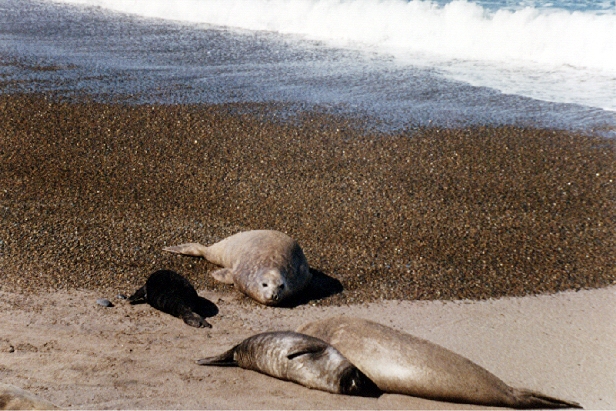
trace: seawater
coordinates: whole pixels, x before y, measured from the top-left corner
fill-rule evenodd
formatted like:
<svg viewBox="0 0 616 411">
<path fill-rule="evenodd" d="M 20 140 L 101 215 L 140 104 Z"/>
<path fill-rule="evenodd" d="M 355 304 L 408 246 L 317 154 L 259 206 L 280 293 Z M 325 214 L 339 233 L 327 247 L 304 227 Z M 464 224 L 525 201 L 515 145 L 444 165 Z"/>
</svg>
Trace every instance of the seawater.
<svg viewBox="0 0 616 411">
<path fill-rule="evenodd" d="M 410 125 L 511 124 L 580 129 L 613 128 L 616 123 L 616 7 L 613 1 L 523 1 L 283 0 L 72 0 L 60 1 L 0 0 L 0 49 L 4 59 L 52 65 L 58 69 L 50 72 L 29 70 L 23 65 L 4 64 L 1 75 L 6 79 L 28 78 L 30 88 L 68 92 L 81 91 L 104 98 L 131 97 L 134 101 L 193 102 L 275 101 L 305 106 L 318 105 L 340 112 L 370 115 L 389 127 L 397 128 Z"/>
</svg>

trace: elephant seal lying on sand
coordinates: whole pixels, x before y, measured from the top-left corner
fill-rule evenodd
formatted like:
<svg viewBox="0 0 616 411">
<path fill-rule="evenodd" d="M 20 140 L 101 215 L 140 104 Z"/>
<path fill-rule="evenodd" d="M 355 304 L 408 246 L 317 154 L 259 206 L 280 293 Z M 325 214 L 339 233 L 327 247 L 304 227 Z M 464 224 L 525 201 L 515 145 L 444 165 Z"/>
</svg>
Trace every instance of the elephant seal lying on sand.
<svg viewBox="0 0 616 411">
<path fill-rule="evenodd" d="M 295 382 L 307 387 L 340 394 L 363 396 L 377 396 L 381 393 L 374 383 L 352 364 L 333 347 L 323 341 L 316 338 L 289 331 L 290 332 L 271 332 L 259 334 L 248 338 L 228 351 L 218 356 L 206 358 L 197 361 L 199 365 L 220 366 L 235 366 L 256 371 L 281 379 Z"/>
<path fill-rule="evenodd" d="M 499 406 L 517 408 L 581 408 L 579 404 L 553 398 L 528 390 L 512 388 L 487 370 L 467 359 L 438 345 L 374 322 L 357 318 L 335 317 L 328 319 L 309 323 L 298 327 L 298 332 L 316 337 L 332 345 L 372 380 L 384 392 L 404 394 L 430 399 L 490 406 Z"/>
<path fill-rule="evenodd" d="M 256 230 L 237 233 L 210 246 L 206 246 L 196 243 L 189 243 L 176 246 L 164 247 L 163 251 L 186 255 L 202 257 L 213 263 L 225 267 L 211 273 L 212 277 L 218 281 L 228 284 L 234 284 L 240 291 L 263 304 L 273 306 L 283 304 L 305 288 L 310 283 L 311 275 L 305 255 L 297 242 L 285 234 L 275 230 Z"/>
</svg>

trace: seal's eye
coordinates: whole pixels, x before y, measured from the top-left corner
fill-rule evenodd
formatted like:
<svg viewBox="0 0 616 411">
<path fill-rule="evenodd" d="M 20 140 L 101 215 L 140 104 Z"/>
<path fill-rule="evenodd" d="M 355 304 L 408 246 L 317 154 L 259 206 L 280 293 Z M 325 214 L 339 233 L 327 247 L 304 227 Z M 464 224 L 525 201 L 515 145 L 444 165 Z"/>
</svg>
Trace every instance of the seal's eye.
<svg viewBox="0 0 616 411">
<path fill-rule="evenodd" d="M 268 284 L 266 283 L 262 283 L 262 287 L 267 288 L 268 286 Z"/>
</svg>

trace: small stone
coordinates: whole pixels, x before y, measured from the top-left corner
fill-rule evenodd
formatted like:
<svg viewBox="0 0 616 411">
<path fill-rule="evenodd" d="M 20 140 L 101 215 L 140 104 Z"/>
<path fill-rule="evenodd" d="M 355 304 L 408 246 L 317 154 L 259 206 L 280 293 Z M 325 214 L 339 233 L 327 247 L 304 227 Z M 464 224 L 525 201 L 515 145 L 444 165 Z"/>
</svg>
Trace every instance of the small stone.
<svg viewBox="0 0 616 411">
<path fill-rule="evenodd" d="M 100 298 L 102 299 L 97 299 L 96 303 L 101 306 L 106 307 L 113 307 L 114 305 L 108 299 Z"/>
</svg>

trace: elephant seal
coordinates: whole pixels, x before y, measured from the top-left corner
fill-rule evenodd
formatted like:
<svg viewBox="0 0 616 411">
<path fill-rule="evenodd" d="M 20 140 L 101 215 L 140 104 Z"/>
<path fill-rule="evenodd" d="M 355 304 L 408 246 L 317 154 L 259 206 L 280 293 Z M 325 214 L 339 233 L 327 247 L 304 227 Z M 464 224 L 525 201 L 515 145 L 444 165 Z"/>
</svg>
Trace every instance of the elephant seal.
<svg viewBox="0 0 616 411">
<path fill-rule="evenodd" d="M 292 381 L 313 389 L 317 389 L 333 393 L 360 396 L 377 396 L 381 393 L 374 383 L 352 364 L 332 346 L 319 339 L 289 331 L 282 332 L 268 332 L 255 335 L 246 339 L 228 351 L 218 356 L 198 360 L 196 364 L 214 366 L 238 366 L 242 368 L 252 370 L 284 380 Z"/>
<path fill-rule="evenodd" d="M 0 410 L 42 410 L 59 409 L 57 406 L 47 401 L 40 398 L 29 392 L 15 386 L 8 384 L 0 383 Z"/>
<path fill-rule="evenodd" d="M 186 324 L 198 328 L 207 327 L 211 328 L 211 326 L 201 315 L 196 312 L 199 302 L 199 297 L 195 289 L 187 279 L 173 271 L 167 270 L 159 270 L 150 275 L 145 285 L 128 298 L 129 304 L 137 304 L 142 302 L 146 302 L 153 307 L 164 312 L 183 319 Z"/>
<path fill-rule="evenodd" d="M 211 273 L 212 277 L 218 281 L 228 284 L 233 284 L 242 292 L 260 303 L 273 306 L 285 303 L 307 286 L 312 278 L 305 255 L 297 242 L 285 234 L 275 230 L 254 230 L 235 234 L 220 241 L 210 246 L 206 246 L 196 243 L 190 243 L 164 248 L 164 251 L 186 255 L 203 257 L 212 263 L 225 267 Z"/>
<path fill-rule="evenodd" d="M 482 367 L 451 351 L 428 341 L 374 322 L 357 318 L 336 317 L 301 325 L 296 331 L 319 338 L 332 345 L 372 380 L 384 392 L 403 394 L 430 399 L 487 406 L 502 406 L 516 408 L 581 408 L 579 404 L 549 397 L 537 392 L 510 387 L 497 377 Z"/>
</svg>

